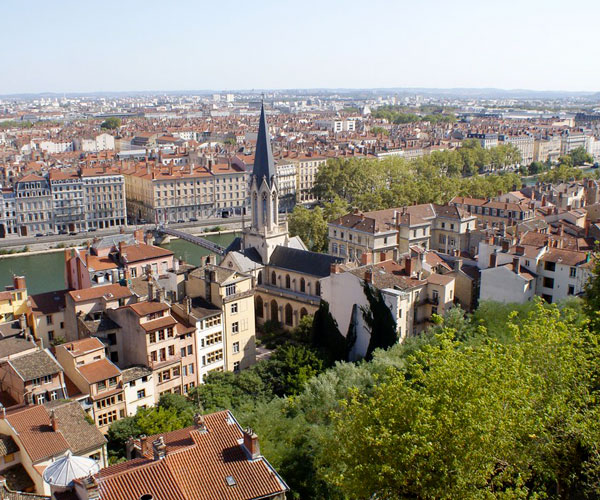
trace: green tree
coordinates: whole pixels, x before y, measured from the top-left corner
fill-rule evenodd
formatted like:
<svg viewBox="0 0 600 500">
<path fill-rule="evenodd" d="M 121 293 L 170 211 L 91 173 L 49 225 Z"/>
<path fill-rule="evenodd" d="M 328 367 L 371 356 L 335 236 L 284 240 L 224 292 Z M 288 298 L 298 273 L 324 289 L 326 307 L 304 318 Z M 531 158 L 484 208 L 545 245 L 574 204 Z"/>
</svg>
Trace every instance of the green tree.
<svg viewBox="0 0 600 500">
<path fill-rule="evenodd" d="M 126 450 L 126 442 L 131 437 L 137 437 L 142 434 L 141 430 L 137 424 L 135 417 L 126 417 L 116 421 L 111 424 L 107 433 L 108 449 L 111 456 L 115 458 L 124 457 Z"/>
<path fill-rule="evenodd" d="M 580 166 L 586 163 L 593 163 L 593 157 L 587 153 L 586 149 L 582 146 L 580 146 L 569 153 L 569 157 L 571 158 L 573 166 Z"/>
<path fill-rule="evenodd" d="M 289 231 L 292 236 L 299 236 L 304 242 L 310 250 L 318 252 L 325 250 L 327 245 L 327 223 L 323 216 L 323 210 L 319 207 L 312 209 L 308 209 L 299 205 L 297 205 L 289 216 L 288 221 Z"/>
<path fill-rule="evenodd" d="M 363 290 L 369 304 L 369 306 L 362 311 L 364 320 L 370 331 L 370 339 L 368 348 L 365 357 L 370 360 L 375 349 L 386 349 L 398 342 L 397 326 L 389 307 L 385 302 L 382 291 L 365 281 L 363 285 Z"/>
<path fill-rule="evenodd" d="M 174 408 L 166 408 L 159 406 L 156 407 L 139 409 L 135 417 L 136 424 L 142 434 L 151 435 L 168 432 L 182 428 L 189 424 L 189 420 L 184 416 L 180 416 Z"/>
<path fill-rule="evenodd" d="M 116 117 L 109 117 L 99 126 L 103 129 L 114 130 L 118 129 L 121 125 L 121 119 Z"/>
</svg>

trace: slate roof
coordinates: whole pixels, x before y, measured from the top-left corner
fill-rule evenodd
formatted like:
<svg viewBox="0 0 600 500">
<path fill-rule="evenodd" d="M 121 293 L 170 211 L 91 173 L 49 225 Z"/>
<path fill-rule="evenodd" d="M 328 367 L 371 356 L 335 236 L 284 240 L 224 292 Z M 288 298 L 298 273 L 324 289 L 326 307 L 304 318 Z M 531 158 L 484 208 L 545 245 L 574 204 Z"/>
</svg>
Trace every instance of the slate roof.
<svg viewBox="0 0 600 500">
<path fill-rule="evenodd" d="M 313 276 L 325 277 L 330 275 L 331 264 L 344 262 L 342 258 L 332 256 L 325 254 L 281 246 L 277 246 L 271 255 L 269 266 L 275 267 Z"/>
<path fill-rule="evenodd" d="M 27 340 L 22 337 L 12 336 L 0 340 L 0 358 L 5 358 L 24 351 L 37 348 L 37 345 L 31 340 Z"/>
<path fill-rule="evenodd" d="M 230 412 L 224 411 L 204 416 L 208 432 L 200 432 L 194 426 L 161 435 L 166 443 L 166 457 L 160 460 L 152 460 L 152 445 L 146 456 L 103 469 L 96 475 L 102 500 L 121 500 L 125 498 L 139 498 L 146 493 L 152 495 L 154 500 L 240 500 L 266 498 L 288 491 L 287 486 L 268 462 L 261 456 L 254 460 L 249 460 L 240 442 L 243 437 L 241 428 Z M 229 486 L 227 480 L 228 475 L 234 478 L 235 485 Z M 152 443 L 159 436 L 148 436 L 148 442 Z"/>
<path fill-rule="evenodd" d="M 81 406 L 78 402 L 73 401 L 54 408 L 55 416 L 57 418 L 60 431 L 68 443 L 71 450 L 74 455 L 83 455 L 87 451 L 99 448 L 107 442 L 102 434 L 95 425 L 89 423 L 85 418 L 85 413 Z"/>
<path fill-rule="evenodd" d="M 130 381 L 139 379 L 145 376 L 149 376 L 152 374 L 152 370 L 146 366 L 140 365 L 136 365 L 123 370 L 122 371 L 123 383 L 131 382 Z"/>
<path fill-rule="evenodd" d="M 60 366 L 49 353 L 44 350 L 40 350 L 29 354 L 26 354 L 8 361 L 13 368 L 25 381 L 29 381 L 39 377 L 55 374 L 63 370 Z"/>
<path fill-rule="evenodd" d="M 276 178 L 276 171 L 271 146 L 269 130 L 263 105 L 261 108 L 261 113 L 259 123 L 259 128 L 255 153 L 254 165 L 252 174 L 258 186 L 262 184 L 264 178 L 271 188 L 273 180 Z"/>
</svg>

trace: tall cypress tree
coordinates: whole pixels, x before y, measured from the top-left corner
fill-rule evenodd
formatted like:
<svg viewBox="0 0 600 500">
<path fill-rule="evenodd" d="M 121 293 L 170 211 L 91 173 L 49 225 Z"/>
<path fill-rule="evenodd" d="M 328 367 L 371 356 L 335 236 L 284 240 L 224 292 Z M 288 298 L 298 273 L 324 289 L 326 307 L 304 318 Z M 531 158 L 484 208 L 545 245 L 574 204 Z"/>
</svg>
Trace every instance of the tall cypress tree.
<svg viewBox="0 0 600 500">
<path fill-rule="evenodd" d="M 385 302 L 382 292 L 365 281 L 363 284 L 363 289 L 370 307 L 362 309 L 364 319 L 370 331 L 370 340 L 365 359 L 370 360 L 375 349 L 379 348 L 383 349 L 387 349 L 396 343 L 398 339 L 397 332 L 397 326 L 390 309 Z"/>
</svg>

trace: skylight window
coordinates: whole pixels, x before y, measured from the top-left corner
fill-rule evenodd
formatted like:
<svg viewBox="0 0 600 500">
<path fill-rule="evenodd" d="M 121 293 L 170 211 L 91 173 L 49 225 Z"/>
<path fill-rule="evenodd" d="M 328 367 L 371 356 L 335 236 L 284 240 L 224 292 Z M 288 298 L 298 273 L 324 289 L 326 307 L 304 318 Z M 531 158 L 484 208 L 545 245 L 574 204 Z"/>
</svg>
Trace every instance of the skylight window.
<svg viewBox="0 0 600 500">
<path fill-rule="evenodd" d="M 228 476 L 226 477 L 226 481 L 228 485 L 229 486 L 235 486 L 237 484 L 233 476 Z"/>
</svg>

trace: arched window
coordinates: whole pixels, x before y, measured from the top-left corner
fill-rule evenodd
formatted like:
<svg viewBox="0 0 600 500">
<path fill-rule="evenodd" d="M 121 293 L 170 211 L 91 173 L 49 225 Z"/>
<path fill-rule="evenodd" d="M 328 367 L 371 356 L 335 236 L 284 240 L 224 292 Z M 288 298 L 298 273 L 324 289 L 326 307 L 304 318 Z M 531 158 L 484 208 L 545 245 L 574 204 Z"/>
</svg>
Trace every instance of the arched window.
<svg viewBox="0 0 600 500">
<path fill-rule="evenodd" d="M 318 296 L 322 295 L 321 294 L 321 286 L 319 281 L 317 281 L 315 287 L 315 294 Z"/>
<path fill-rule="evenodd" d="M 271 275 L 271 283 L 272 285 L 276 285 L 276 274 L 274 270 Z"/>
<path fill-rule="evenodd" d="M 301 320 L 304 316 L 308 315 L 308 314 L 307 310 L 303 307 L 302 309 L 301 307 L 300 314 L 300 318 Z"/>
<path fill-rule="evenodd" d="M 256 316 L 259 318 L 263 318 L 264 314 L 264 304 L 263 300 L 261 296 L 257 296 L 256 301 L 255 308 Z"/>
<path fill-rule="evenodd" d="M 259 271 L 258 273 L 257 280 L 257 284 L 262 284 L 262 271 Z"/>
<path fill-rule="evenodd" d="M 306 287 L 305 279 L 302 277 L 300 281 L 300 291 L 303 293 L 305 293 Z"/>
<path fill-rule="evenodd" d="M 259 210 L 258 209 L 257 195 L 258 194 L 254 193 L 252 203 L 252 211 L 253 223 L 254 227 L 258 227 L 258 214 Z"/>
<path fill-rule="evenodd" d="M 289 326 L 293 326 L 293 310 L 291 305 L 290 304 L 286 304 L 285 309 L 285 324 Z"/>
<path fill-rule="evenodd" d="M 264 193 L 262 199 L 262 224 L 265 225 L 267 224 L 268 206 L 268 198 L 266 193 Z"/>
<path fill-rule="evenodd" d="M 272 219 L 273 225 L 277 225 L 278 221 L 278 216 L 277 209 L 278 211 L 277 204 L 277 200 L 275 192 L 274 194 L 273 192 L 271 204 L 272 202 Z"/>
<path fill-rule="evenodd" d="M 279 322 L 278 313 L 278 306 L 276 301 L 272 299 L 271 304 L 271 320 L 275 322 Z"/>
<path fill-rule="evenodd" d="M 285 278 L 285 287 L 288 289 L 292 288 L 291 287 L 291 281 L 289 273 Z"/>
</svg>

